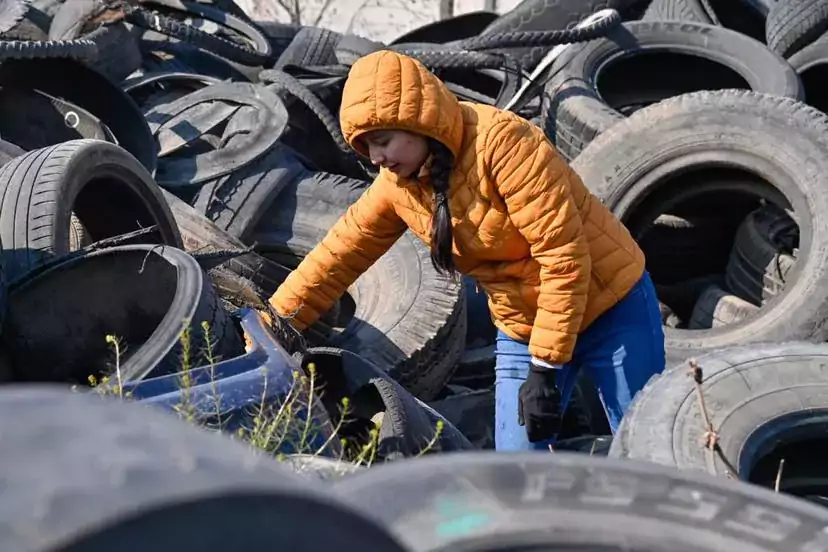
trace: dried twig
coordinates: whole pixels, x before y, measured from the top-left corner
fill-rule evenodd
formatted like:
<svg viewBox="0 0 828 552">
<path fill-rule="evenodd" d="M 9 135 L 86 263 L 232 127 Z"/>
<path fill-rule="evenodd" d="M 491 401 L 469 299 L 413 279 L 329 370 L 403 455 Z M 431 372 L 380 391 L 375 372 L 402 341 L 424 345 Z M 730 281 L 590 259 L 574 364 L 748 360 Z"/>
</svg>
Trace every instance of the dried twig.
<svg viewBox="0 0 828 552">
<path fill-rule="evenodd" d="M 687 361 L 691 369 L 687 372 L 693 378 L 699 407 L 703 417 L 704 431 L 702 445 L 713 454 L 716 454 L 725 465 L 726 469 L 726 475 L 733 478 L 737 477 L 738 471 L 725 456 L 719 444 L 720 436 L 713 426 L 706 406 L 702 387 L 703 379 L 703 371 L 701 367 L 694 359 Z"/>
<path fill-rule="evenodd" d="M 774 487 L 775 492 L 779 493 L 780 489 L 782 475 L 783 475 L 785 460 L 783 457 L 780 461 Z"/>
</svg>

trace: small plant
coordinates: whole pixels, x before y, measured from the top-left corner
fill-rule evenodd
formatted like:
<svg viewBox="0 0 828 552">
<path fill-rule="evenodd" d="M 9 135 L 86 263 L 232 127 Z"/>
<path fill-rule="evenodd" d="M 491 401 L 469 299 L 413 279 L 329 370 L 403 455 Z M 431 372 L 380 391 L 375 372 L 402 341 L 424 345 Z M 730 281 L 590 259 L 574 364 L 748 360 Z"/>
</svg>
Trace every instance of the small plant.
<svg viewBox="0 0 828 552">
<path fill-rule="evenodd" d="M 214 354 L 214 344 L 208 322 L 202 322 L 201 327 L 205 342 L 201 351 L 208 364 L 200 367 L 192 366 L 193 353 L 190 324 L 185 323 L 180 334 L 180 370 L 177 375 L 177 386 L 180 392 L 180 400 L 173 408 L 180 418 L 208 429 L 223 432 L 281 460 L 286 460 L 293 454 L 331 457 L 344 464 L 343 471 L 349 471 L 356 466 L 370 466 L 376 462 L 380 452 L 380 432 L 382 421 L 376 419 L 366 438 L 356 438 L 343 435 L 343 429 L 349 422 L 353 413 L 349 398 L 345 397 L 337 406 L 339 411 L 333 428 L 314 419 L 311 406 L 320 404 L 320 388 L 316 366 L 312 363 L 307 366 L 307 373 L 297 370 L 293 372 L 291 385 L 283 398 L 277 402 L 268 397 L 268 373 L 262 368 L 263 383 L 261 396 L 249 406 L 237 428 L 232 428 L 233 420 L 224 413 L 215 368 L 218 361 Z M 120 367 L 123 345 L 116 336 L 108 335 L 105 339 L 112 348 L 115 362 L 110 374 L 99 379 L 91 374 L 88 379 L 90 387 L 102 395 L 116 395 L 123 399 L 132 399 L 132 393 L 124 390 Z M 433 438 L 421 449 L 419 456 L 433 449 L 443 432 L 443 422 L 438 420 Z M 209 406 L 205 406 L 204 397 L 198 398 L 194 390 L 205 382 L 210 384 Z M 198 380 L 206 374 L 208 382 Z"/>
</svg>

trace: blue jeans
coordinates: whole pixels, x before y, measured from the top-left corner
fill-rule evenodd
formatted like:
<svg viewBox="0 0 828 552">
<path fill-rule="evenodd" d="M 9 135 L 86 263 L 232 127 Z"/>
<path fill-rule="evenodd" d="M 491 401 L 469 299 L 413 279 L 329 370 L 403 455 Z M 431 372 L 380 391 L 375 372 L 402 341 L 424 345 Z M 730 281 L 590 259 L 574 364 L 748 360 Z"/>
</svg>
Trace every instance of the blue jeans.
<svg viewBox="0 0 828 552">
<path fill-rule="evenodd" d="M 581 369 L 586 369 L 596 386 L 614 434 L 633 397 L 653 375 L 662 372 L 666 366 L 664 336 L 656 292 L 647 271 L 622 300 L 599 317 L 578 337 L 572 359 L 557 376 L 565 408 Z M 531 356 L 526 343 L 517 341 L 498 330 L 496 339 L 495 418 L 495 447 L 497 451 L 546 450 L 555 440 L 533 444 L 528 441 L 524 427 L 518 425 L 518 389 L 527 376 Z"/>
</svg>

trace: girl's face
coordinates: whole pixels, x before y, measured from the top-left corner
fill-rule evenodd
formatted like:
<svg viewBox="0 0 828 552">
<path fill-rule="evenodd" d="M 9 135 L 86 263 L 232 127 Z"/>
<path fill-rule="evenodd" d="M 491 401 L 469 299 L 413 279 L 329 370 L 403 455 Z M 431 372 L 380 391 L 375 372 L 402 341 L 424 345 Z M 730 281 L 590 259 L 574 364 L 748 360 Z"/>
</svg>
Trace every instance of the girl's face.
<svg viewBox="0 0 828 552">
<path fill-rule="evenodd" d="M 402 177 L 407 178 L 418 172 L 420 168 L 429 156 L 428 141 L 421 135 L 401 130 L 377 130 L 366 133 L 362 138 L 367 148 L 371 162 L 376 166 L 381 166 Z"/>
</svg>

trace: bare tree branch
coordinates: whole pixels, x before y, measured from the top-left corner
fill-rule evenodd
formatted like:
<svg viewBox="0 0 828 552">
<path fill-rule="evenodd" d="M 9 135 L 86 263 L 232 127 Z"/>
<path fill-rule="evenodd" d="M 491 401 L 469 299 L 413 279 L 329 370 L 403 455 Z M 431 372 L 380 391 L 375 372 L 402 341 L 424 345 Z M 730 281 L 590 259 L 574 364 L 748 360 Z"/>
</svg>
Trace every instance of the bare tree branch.
<svg viewBox="0 0 828 552">
<path fill-rule="evenodd" d="M 330 6 L 333 0 L 325 0 L 317 15 L 317 16 L 313 24 L 314 26 L 318 26 L 323 17 Z"/>
</svg>

